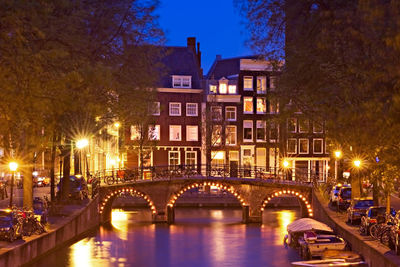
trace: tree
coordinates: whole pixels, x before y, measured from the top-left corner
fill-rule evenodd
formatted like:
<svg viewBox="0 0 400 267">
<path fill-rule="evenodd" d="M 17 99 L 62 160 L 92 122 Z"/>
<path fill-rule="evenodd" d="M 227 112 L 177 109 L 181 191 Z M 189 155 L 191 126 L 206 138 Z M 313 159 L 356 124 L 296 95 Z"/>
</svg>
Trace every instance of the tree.
<svg viewBox="0 0 400 267">
<path fill-rule="evenodd" d="M 370 0 L 366 1 L 276 0 L 261 1 L 257 0 L 238 1 L 247 16 L 252 46 L 272 60 L 286 59 L 286 64 L 280 78 L 279 89 L 280 95 L 293 103 L 292 108 L 300 110 L 306 115 L 326 122 L 327 136 L 347 150 L 349 158 L 359 156 L 369 163 L 369 170 L 374 169 L 375 158 L 379 157 L 388 170 L 394 161 L 398 163 L 399 147 L 399 86 L 398 82 L 399 78 L 399 62 L 392 59 L 400 57 L 399 34 L 397 24 L 400 17 L 399 1 Z"/>
</svg>

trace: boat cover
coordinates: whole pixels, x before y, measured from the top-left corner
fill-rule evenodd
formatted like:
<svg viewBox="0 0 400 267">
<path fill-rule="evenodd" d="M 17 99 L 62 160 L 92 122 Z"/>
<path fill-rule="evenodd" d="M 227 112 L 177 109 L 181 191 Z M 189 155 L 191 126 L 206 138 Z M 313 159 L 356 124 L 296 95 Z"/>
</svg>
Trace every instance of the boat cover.
<svg viewBox="0 0 400 267">
<path fill-rule="evenodd" d="M 293 222 L 287 226 L 287 231 L 290 233 L 296 232 L 313 231 L 320 231 L 333 232 L 333 231 L 330 227 L 323 223 L 313 219 L 309 218 L 302 218 Z"/>
</svg>

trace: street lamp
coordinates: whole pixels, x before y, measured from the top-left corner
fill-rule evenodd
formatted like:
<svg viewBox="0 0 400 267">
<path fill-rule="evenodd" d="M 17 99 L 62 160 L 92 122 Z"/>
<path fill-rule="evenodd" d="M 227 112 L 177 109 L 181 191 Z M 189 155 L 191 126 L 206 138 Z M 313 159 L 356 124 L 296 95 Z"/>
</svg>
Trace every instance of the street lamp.
<svg viewBox="0 0 400 267">
<path fill-rule="evenodd" d="M 82 150 L 86 147 L 87 147 L 89 143 L 88 139 L 84 138 L 84 139 L 77 140 L 76 145 L 76 147 L 80 150 L 79 159 L 79 173 L 83 175 L 82 170 L 83 169 L 82 166 Z"/>
<path fill-rule="evenodd" d="M 342 156 L 342 152 L 339 150 L 338 150 L 334 152 L 335 156 L 335 181 L 337 181 L 338 167 L 338 161 L 341 157 Z"/>
<path fill-rule="evenodd" d="M 355 192 L 355 187 L 352 191 L 352 198 L 357 197 L 361 197 L 362 189 L 360 173 L 360 169 L 362 165 L 362 164 L 361 160 L 357 159 L 356 159 L 354 160 L 353 161 L 353 165 L 355 166 L 358 178 L 359 188 L 359 192 L 358 196 Z M 354 195 L 353 193 L 354 191 Z"/>
<path fill-rule="evenodd" d="M 283 165 L 285 172 L 285 178 L 288 179 L 288 175 L 289 161 L 285 159 L 283 161 Z"/>
<path fill-rule="evenodd" d="M 12 207 L 13 197 L 13 193 L 14 181 L 15 171 L 16 171 L 18 167 L 18 163 L 14 162 L 10 162 L 9 164 L 9 168 L 12 173 L 11 181 L 11 185 L 9 186 L 11 186 L 10 199 L 9 207 Z"/>
</svg>

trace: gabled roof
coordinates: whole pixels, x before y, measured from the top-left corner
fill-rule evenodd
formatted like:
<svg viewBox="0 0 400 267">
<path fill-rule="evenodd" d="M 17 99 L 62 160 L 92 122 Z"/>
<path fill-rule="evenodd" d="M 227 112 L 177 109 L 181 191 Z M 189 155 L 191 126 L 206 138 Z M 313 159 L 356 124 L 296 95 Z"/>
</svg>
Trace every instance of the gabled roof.
<svg viewBox="0 0 400 267">
<path fill-rule="evenodd" d="M 208 79 L 213 79 L 218 80 L 222 77 L 234 77 L 239 74 L 240 70 L 240 60 L 243 59 L 255 59 L 260 58 L 257 56 L 245 56 L 241 57 L 237 57 L 233 58 L 223 59 L 216 58 L 206 77 Z"/>
<path fill-rule="evenodd" d="M 161 57 L 161 61 L 165 68 L 161 76 L 159 87 L 170 88 L 172 87 L 172 75 L 188 75 L 192 76 L 192 88 L 198 89 L 202 88 L 201 85 L 199 69 L 196 56 L 193 50 L 187 47 L 165 47 L 162 53 Z"/>
</svg>

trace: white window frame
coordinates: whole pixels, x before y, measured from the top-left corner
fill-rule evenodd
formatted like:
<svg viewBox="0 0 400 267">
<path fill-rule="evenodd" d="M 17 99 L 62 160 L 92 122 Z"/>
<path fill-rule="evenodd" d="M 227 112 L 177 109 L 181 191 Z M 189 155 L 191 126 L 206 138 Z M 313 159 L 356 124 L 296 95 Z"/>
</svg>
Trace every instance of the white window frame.
<svg viewBox="0 0 400 267">
<path fill-rule="evenodd" d="M 181 103 L 179 102 L 169 102 L 169 116 L 181 116 Z M 177 104 L 179 105 L 179 114 L 172 114 L 171 112 L 172 110 L 171 105 L 174 105 Z"/>
<path fill-rule="evenodd" d="M 216 106 L 211 106 L 211 117 L 213 121 L 221 121 L 223 118 L 222 111 L 222 107 L 220 106 L 214 105 Z M 213 112 L 217 110 L 218 110 L 218 112 Z M 219 115 L 217 116 L 213 117 L 215 116 L 213 115 Z"/>
<path fill-rule="evenodd" d="M 269 142 L 271 143 L 275 143 L 279 142 L 280 131 L 280 127 L 279 123 L 273 122 L 271 122 L 269 128 Z M 273 129 L 272 125 L 273 126 L 276 128 L 277 132 L 277 139 L 271 139 L 271 130 Z"/>
<path fill-rule="evenodd" d="M 217 94 L 217 85 L 209 85 L 209 93 L 212 94 Z"/>
<path fill-rule="evenodd" d="M 226 125 L 225 129 L 226 137 L 225 144 L 228 146 L 233 146 L 237 145 L 237 126 L 235 125 Z M 234 139 L 234 143 L 229 143 L 228 145 L 227 140 L 229 136 L 228 127 L 234 129 L 235 138 Z"/>
<path fill-rule="evenodd" d="M 299 138 L 298 151 L 299 153 L 297 154 L 309 154 L 309 139 L 305 138 Z M 307 143 L 307 151 L 305 152 L 301 151 L 301 145 L 302 141 L 306 141 Z"/>
<path fill-rule="evenodd" d="M 148 134 L 148 139 L 153 141 L 160 140 L 160 125 L 149 125 Z M 151 136 L 152 128 L 155 129 L 156 134 L 156 138 L 150 138 Z"/>
<path fill-rule="evenodd" d="M 176 150 L 172 151 L 168 151 L 168 164 L 169 168 L 171 166 L 179 166 L 181 163 L 181 159 L 180 152 L 179 150 Z M 172 153 L 177 153 L 178 155 L 178 163 L 175 165 L 171 165 L 170 162 L 171 158 L 171 154 L 174 154 Z"/>
<path fill-rule="evenodd" d="M 243 90 L 246 91 L 252 91 L 254 90 L 253 85 L 253 76 L 243 76 Z M 250 80 L 251 78 L 251 88 L 245 87 L 245 80 Z"/>
<path fill-rule="evenodd" d="M 257 76 L 257 94 L 266 94 L 267 86 L 267 80 L 266 76 Z M 260 88 L 261 90 L 258 89 Z"/>
<path fill-rule="evenodd" d="M 186 103 L 186 116 L 194 116 L 194 117 L 198 116 L 198 103 Z M 195 105 L 195 112 L 196 110 L 195 114 L 189 114 L 188 109 L 189 111 L 189 105 Z"/>
<path fill-rule="evenodd" d="M 180 125 L 169 125 L 169 141 L 182 141 L 182 126 Z M 172 131 L 171 130 L 172 128 L 176 128 L 179 129 L 179 139 L 171 139 L 171 135 Z"/>
<path fill-rule="evenodd" d="M 135 141 L 140 140 L 141 135 L 139 129 L 138 130 L 138 126 L 135 125 L 131 125 L 130 132 L 130 140 L 134 140 Z"/>
<path fill-rule="evenodd" d="M 296 133 L 297 131 L 297 118 L 291 117 L 293 118 L 288 118 L 287 122 L 287 126 L 288 132 L 292 133 Z M 294 123 L 294 131 L 291 131 L 289 128 L 290 121 L 293 121 Z"/>
<path fill-rule="evenodd" d="M 225 120 L 228 121 L 236 121 L 237 119 L 237 107 L 235 106 L 226 106 L 225 109 Z M 233 113 L 234 115 L 234 119 L 232 119 L 228 118 L 227 114 L 230 113 L 228 114 Z M 232 108 L 235 110 L 233 111 L 228 111 L 228 108 Z"/>
<path fill-rule="evenodd" d="M 323 138 L 314 138 L 313 141 L 313 154 L 323 154 L 324 149 Z M 320 152 L 316 152 L 315 149 L 315 142 L 317 141 L 321 141 L 321 150 Z"/>
<path fill-rule="evenodd" d="M 290 154 L 297 154 L 297 149 L 298 151 L 297 147 L 298 147 L 297 139 L 293 138 L 289 138 L 288 140 L 287 138 L 287 153 Z M 295 147 L 294 151 L 289 151 L 289 144 L 290 140 L 291 142 L 292 140 L 295 145 Z"/>
<path fill-rule="evenodd" d="M 256 141 L 259 142 L 266 142 L 266 135 L 267 131 L 266 126 L 266 121 L 264 120 L 257 120 L 256 123 Z M 264 129 L 264 139 L 258 139 L 257 132 L 258 129 Z M 262 127 L 258 127 L 260 123 L 264 126 Z"/>
<path fill-rule="evenodd" d="M 267 110 L 267 105 L 266 98 L 264 97 L 257 97 L 256 100 L 256 113 L 259 114 L 266 114 Z M 263 111 L 258 111 L 258 107 L 259 101 L 257 100 L 261 99 L 261 101 L 264 101 L 264 106 L 265 110 Z"/>
<path fill-rule="evenodd" d="M 253 122 L 252 120 L 243 120 L 243 142 L 253 142 L 254 136 L 254 132 L 253 127 L 254 129 Z M 251 139 L 245 139 L 245 128 L 249 128 L 250 127 L 245 127 L 246 122 L 247 123 L 250 124 L 251 122 Z"/>
<path fill-rule="evenodd" d="M 228 85 L 228 94 L 237 94 L 237 89 L 236 85 Z"/>
<path fill-rule="evenodd" d="M 186 141 L 198 141 L 198 125 L 186 125 Z M 189 129 L 191 128 L 196 129 L 196 138 L 193 138 L 189 139 L 189 134 L 190 130 Z"/>
<path fill-rule="evenodd" d="M 298 130 L 299 128 L 299 133 L 308 133 L 310 130 L 310 121 L 307 119 L 303 118 L 299 118 L 298 121 L 298 126 L 299 124 Z M 302 121 L 306 122 L 307 127 L 306 127 L 307 129 L 306 130 L 302 129 L 301 124 Z"/>
<path fill-rule="evenodd" d="M 227 94 L 228 92 L 228 83 L 226 82 L 220 82 L 219 86 L 218 90 L 219 88 L 219 94 Z M 224 91 L 223 89 L 224 87 Z"/>
<path fill-rule="evenodd" d="M 254 101 L 253 97 L 244 96 L 243 99 L 243 113 L 246 114 L 253 114 L 254 112 Z M 246 111 L 245 109 L 246 105 L 245 104 L 246 100 L 245 102 L 246 99 L 251 99 L 251 111 Z"/>
<path fill-rule="evenodd" d="M 172 88 L 191 88 L 192 80 L 192 76 L 182 75 L 172 75 Z M 189 79 L 189 83 L 188 86 L 186 86 L 182 85 L 184 84 L 183 80 L 185 79 Z"/>
<path fill-rule="evenodd" d="M 194 157 L 195 163 L 193 165 L 196 169 L 197 163 L 197 151 L 185 151 L 185 165 L 188 165 L 187 161 L 188 157 L 187 155 L 189 154 L 193 154 L 196 156 Z"/>
</svg>

